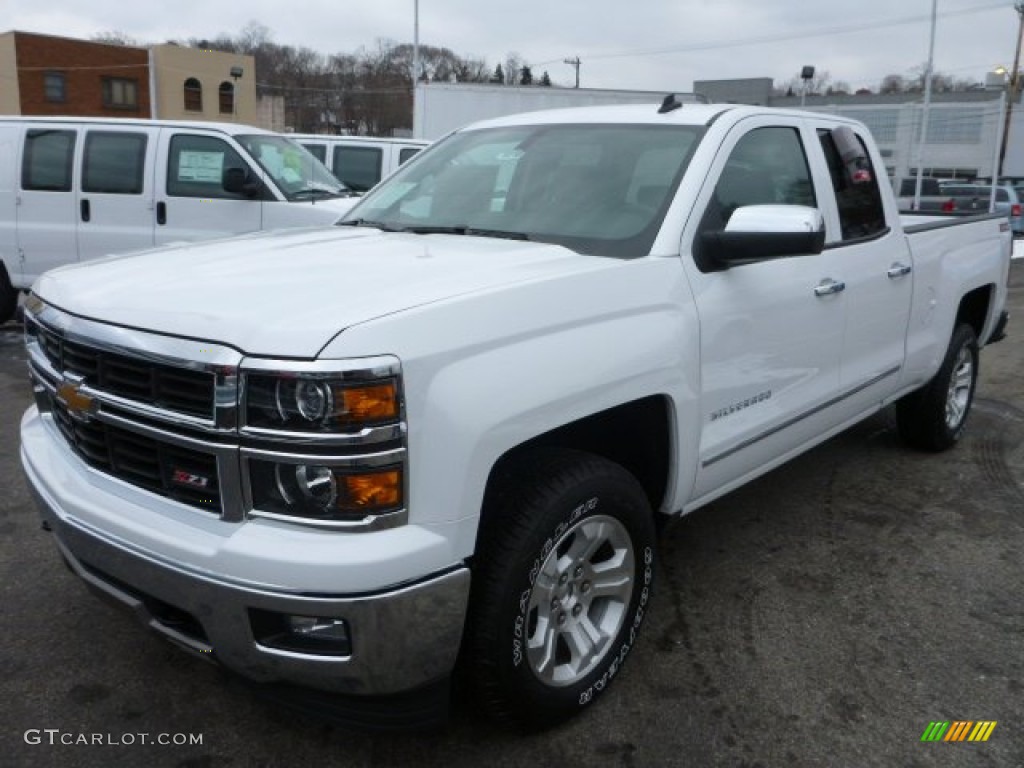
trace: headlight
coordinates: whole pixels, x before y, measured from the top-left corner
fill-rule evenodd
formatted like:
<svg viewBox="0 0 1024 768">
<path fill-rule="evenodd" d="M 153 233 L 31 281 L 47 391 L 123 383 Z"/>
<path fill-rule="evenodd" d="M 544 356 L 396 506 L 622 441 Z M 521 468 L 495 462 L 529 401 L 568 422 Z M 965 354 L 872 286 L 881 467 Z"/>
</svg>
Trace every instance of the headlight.
<svg viewBox="0 0 1024 768">
<path fill-rule="evenodd" d="M 296 464 L 257 460 L 250 460 L 249 465 L 254 507 L 266 513 L 326 521 L 356 521 L 401 510 L 404 506 L 403 473 L 401 466 L 390 466 L 374 468 L 328 466 L 315 463 L 315 458 L 307 464 Z"/>
<path fill-rule="evenodd" d="M 344 360 L 302 361 L 254 359 L 242 362 L 241 451 L 246 511 L 250 516 L 275 518 L 350 530 L 374 530 L 401 525 L 407 520 L 407 452 L 400 361 L 390 356 Z"/>
<path fill-rule="evenodd" d="M 246 425 L 259 428 L 303 432 L 352 432 L 362 428 L 397 422 L 400 416 L 399 393 L 396 379 L 392 378 L 354 383 L 331 378 L 327 374 L 280 375 L 274 376 L 249 374 L 247 378 L 246 393 Z"/>
</svg>

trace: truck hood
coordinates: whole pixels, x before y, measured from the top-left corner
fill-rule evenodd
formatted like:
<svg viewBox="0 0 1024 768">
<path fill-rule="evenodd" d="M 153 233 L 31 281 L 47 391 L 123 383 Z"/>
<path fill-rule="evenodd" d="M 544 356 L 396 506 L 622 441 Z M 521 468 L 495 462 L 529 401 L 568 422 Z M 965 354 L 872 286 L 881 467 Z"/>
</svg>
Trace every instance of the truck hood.
<svg viewBox="0 0 1024 768">
<path fill-rule="evenodd" d="M 615 260 L 579 255 L 560 246 L 480 237 L 383 233 L 376 230 L 330 227 L 258 234 L 197 244 L 185 244 L 63 267 L 43 274 L 32 289 L 41 299 L 65 311 L 94 320 L 171 335 L 231 345 L 245 353 L 267 356 L 313 358 L 336 334 L 353 325 L 426 304 L 517 283 L 606 268 Z"/>
</svg>

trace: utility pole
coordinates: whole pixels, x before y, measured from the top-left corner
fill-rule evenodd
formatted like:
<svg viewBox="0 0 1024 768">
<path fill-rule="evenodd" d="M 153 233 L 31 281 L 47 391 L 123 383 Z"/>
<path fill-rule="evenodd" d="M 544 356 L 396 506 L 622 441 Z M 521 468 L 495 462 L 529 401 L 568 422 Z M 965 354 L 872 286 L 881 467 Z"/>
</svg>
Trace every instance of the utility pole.
<svg viewBox="0 0 1024 768">
<path fill-rule="evenodd" d="M 563 62 L 575 68 L 575 88 L 579 89 L 580 81 L 580 67 L 581 61 L 578 55 L 573 58 L 567 58 Z"/>
<path fill-rule="evenodd" d="M 1004 165 L 1010 129 L 1013 106 L 1018 97 L 1020 90 L 1020 77 L 1019 72 L 1022 38 L 1024 34 L 1024 1 L 1019 0 L 1013 4 L 1019 16 L 1019 25 L 1013 66 L 1008 79 L 1008 91 L 999 157 L 998 168 L 998 175 L 1002 176 L 1004 172 Z M 992 182 L 994 187 L 998 182 L 998 178 L 994 178 Z"/>
</svg>

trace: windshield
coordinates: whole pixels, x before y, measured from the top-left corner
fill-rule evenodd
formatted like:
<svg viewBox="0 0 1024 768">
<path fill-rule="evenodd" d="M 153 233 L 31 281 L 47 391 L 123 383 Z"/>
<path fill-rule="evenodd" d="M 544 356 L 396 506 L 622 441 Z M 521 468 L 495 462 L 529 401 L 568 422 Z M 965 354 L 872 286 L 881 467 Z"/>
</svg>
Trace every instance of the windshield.
<svg viewBox="0 0 1024 768">
<path fill-rule="evenodd" d="M 428 234 L 467 234 L 558 243 L 581 253 L 629 258 L 648 254 L 676 188 L 704 129 L 700 126 L 546 124 L 462 131 L 434 145 L 373 190 L 338 223 Z"/>
<path fill-rule="evenodd" d="M 286 138 L 272 135 L 236 135 L 236 140 L 246 149 L 289 201 L 316 199 L 331 197 L 349 196 L 350 191 L 330 173 L 324 165 L 304 147 Z"/>
</svg>

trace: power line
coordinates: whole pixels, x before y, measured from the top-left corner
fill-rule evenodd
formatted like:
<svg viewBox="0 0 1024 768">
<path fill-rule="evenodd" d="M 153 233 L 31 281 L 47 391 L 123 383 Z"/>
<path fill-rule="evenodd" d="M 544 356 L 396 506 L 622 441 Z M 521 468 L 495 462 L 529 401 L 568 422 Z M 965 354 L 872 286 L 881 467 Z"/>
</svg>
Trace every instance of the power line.
<svg viewBox="0 0 1024 768">
<path fill-rule="evenodd" d="M 602 54 L 598 53 L 586 54 L 585 58 L 589 60 L 636 57 L 715 50 L 754 45 L 868 31 L 887 27 L 908 25 L 931 21 L 930 15 L 916 15 L 880 21 L 829 27 L 777 35 L 765 35 L 733 40 L 720 41 L 650 49 L 642 49 Z M 1007 8 L 1005 1 L 937 14 L 944 18 L 975 14 L 981 12 Z M 534 65 L 539 66 L 560 61 L 559 58 Z"/>
</svg>

